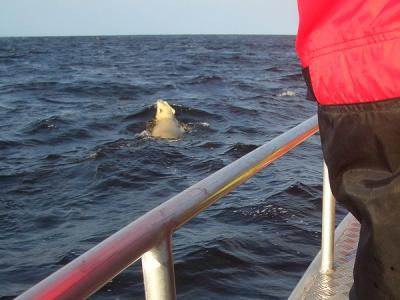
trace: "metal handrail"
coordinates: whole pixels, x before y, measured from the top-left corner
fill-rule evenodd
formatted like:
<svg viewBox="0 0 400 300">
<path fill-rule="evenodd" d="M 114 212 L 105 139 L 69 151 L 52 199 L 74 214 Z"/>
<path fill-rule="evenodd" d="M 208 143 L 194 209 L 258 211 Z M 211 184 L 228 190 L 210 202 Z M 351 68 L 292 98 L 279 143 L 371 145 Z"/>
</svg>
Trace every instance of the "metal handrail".
<svg viewBox="0 0 400 300">
<path fill-rule="evenodd" d="M 173 265 L 171 236 L 174 231 L 233 189 L 318 131 L 317 117 L 314 116 L 263 145 L 185 190 L 128 225 L 25 292 L 15 299 L 82 299 L 88 297 L 142 256 L 142 261 L 146 295 L 146 299 L 175 299 L 175 285 Z"/>
</svg>

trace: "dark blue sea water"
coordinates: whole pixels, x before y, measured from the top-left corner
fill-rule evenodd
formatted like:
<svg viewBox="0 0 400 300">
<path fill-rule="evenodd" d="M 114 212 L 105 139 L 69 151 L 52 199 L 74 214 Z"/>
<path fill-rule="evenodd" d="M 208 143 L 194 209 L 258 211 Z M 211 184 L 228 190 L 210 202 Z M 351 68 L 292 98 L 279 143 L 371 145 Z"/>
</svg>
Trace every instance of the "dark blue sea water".
<svg viewBox="0 0 400 300">
<path fill-rule="evenodd" d="M 8 299 L 22 292 L 136 218 L 189 186 L 316 113 L 316 104 L 305 100 L 306 93 L 294 47 L 294 36 L 124 36 L 120 37 L 7 38 L 0 38 L 0 299 Z M 178 298 L 194 300 L 207 299 L 285 299 L 288 295 L 318 250 L 320 237 L 322 159 L 318 134 L 198 216 L 174 235 L 174 255 Z M 180 140 L 154 140 L 142 132 L 155 113 L 154 104 L 158 98 L 164 98 L 176 109 L 177 117 L 189 129 Z M 140 263 L 136 263 L 90 299 L 142 299 L 144 295 Z"/>
</svg>

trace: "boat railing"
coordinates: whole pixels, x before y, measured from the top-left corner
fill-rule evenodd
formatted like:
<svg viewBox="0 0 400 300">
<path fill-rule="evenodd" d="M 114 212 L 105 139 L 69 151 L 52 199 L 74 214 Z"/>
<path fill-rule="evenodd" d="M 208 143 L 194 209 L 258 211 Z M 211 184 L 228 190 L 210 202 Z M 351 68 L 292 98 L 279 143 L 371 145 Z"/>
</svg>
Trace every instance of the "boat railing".
<svg viewBox="0 0 400 300">
<path fill-rule="evenodd" d="M 318 117 L 314 116 L 254 150 L 185 190 L 142 216 L 69 263 L 16 298 L 19 299 L 82 299 L 87 298 L 140 258 L 142 262 L 146 299 L 176 299 L 174 268 L 172 250 L 172 233 L 234 188 L 242 183 L 318 131 Z M 325 166 L 324 176 L 323 207 L 322 250 L 322 257 L 321 272 L 328 272 L 332 269 L 333 253 L 333 239 L 335 219 L 334 214 L 334 204 L 327 179 L 327 171 Z"/>
</svg>

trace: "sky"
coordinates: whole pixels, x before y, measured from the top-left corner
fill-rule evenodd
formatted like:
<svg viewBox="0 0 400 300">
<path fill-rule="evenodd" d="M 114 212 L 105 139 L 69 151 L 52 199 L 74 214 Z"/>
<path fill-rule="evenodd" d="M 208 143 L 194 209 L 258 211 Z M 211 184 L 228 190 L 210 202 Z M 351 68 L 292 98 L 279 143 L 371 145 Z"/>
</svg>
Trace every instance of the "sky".
<svg viewBox="0 0 400 300">
<path fill-rule="evenodd" d="M 0 36 L 44 36 L 101 35 L 178 34 L 296 34 L 298 20 L 296 0 L 134 0 L 0 0 Z"/>
</svg>

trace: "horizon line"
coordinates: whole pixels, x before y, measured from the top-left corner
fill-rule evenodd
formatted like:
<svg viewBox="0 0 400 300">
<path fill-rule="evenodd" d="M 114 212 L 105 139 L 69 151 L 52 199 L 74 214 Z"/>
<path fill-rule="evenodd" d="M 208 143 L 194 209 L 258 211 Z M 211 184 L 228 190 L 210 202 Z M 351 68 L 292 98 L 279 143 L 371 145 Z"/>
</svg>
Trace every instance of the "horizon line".
<svg viewBox="0 0 400 300">
<path fill-rule="evenodd" d="M 44 38 L 48 37 L 50 38 L 63 37 L 102 37 L 125 36 L 296 36 L 296 34 L 291 34 L 269 33 L 162 33 L 158 34 L 99 34 L 71 35 L 1 35 L 0 33 L 0 38 Z"/>
</svg>

